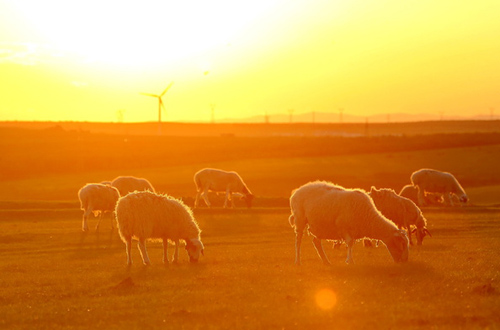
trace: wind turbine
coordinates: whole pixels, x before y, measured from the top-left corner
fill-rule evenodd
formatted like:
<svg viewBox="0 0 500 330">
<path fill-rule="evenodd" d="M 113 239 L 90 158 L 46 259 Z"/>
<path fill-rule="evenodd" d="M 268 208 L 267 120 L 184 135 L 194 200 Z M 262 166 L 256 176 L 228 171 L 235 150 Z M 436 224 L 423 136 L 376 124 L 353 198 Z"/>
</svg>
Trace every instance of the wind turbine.
<svg viewBox="0 0 500 330">
<path fill-rule="evenodd" d="M 161 135 L 161 113 L 162 107 L 165 112 L 167 112 L 166 111 L 162 98 L 171 87 L 172 86 L 174 82 L 172 81 L 161 94 L 157 95 L 158 94 L 144 93 L 140 93 L 143 95 L 154 97 L 158 98 L 158 134 Z"/>
</svg>

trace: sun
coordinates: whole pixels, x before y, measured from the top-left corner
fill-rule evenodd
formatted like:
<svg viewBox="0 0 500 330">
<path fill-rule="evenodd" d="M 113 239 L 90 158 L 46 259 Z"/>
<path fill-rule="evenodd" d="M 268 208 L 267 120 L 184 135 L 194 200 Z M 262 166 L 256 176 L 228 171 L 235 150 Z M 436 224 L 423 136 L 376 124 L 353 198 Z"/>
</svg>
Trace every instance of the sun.
<svg viewBox="0 0 500 330">
<path fill-rule="evenodd" d="M 20 0 L 17 4 L 32 25 L 40 32 L 44 39 L 55 48 L 78 55 L 87 61 L 91 61 L 130 66 L 172 62 L 177 60 L 195 56 L 220 46 L 226 45 L 243 32 L 257 22 L 259 17 L 273 8 L 274 1 L 237 2 L 225 0 L 213 1 L 125 1 L 121 2 L 109 1 L 64 1 L 58 0 L 36 1 Z"/>
</svg>

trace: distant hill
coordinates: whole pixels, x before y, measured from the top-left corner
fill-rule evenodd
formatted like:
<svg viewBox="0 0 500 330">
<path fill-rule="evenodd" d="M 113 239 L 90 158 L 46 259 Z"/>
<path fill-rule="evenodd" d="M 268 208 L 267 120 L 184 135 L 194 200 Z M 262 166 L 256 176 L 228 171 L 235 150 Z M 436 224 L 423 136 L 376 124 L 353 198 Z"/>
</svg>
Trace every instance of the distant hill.
<svg viewBox="0 0 500 330">
<path fill-rule="evenodd" d="M 422 113 L 418 114 L 398 113 L 392 113 L 367 116 L 362 116 L 352 115 L 344 112 L 341 116 L 339 112 L 309 112 L 305 113 L 299 113 L 293 114 L 292 119 L 288 113 L 284 113 L 268 115 L 267 120 L 265 115 L 254 116 L 245 118 L 228 118 L 219 120 L 218 122 L 229 123 L 263 123 L 267 122 L 272 123 L 290 123 L 290 118 L 292 123 L 363 123 L 367 122 L 372 123 L 400 123 L 426 121 L 446 121 L 469 120 L 500 120 L 500 116 L 483 115 L 471 116 L 461 116 L 443 113 L 444 114 L 438 114 Z"/>
<path fill-rule="evenodd" d="M 165 122 L 161 124 L 161 136 L 183 136 L 187 137 L 208 136 L 234 137 L 283 136 L 343 136 L 348 137 L 393 135 L 394 136 L 406 136 L 431 134 L 484 133 L 500 133 L 500 120 L 442 120 L 432 121 L 378 122 L 374 119 L 360 122 L 348 122 L 347 118 L 343 123 L 309 122 L 305 121 L 299 122 L 299 118 L 307 118 L 307 116 L 297 116 L 292 123 L 286 122 L 279 122 L 270 120 L 268 124 L 260 122 L 252 122 L 234 123 L 230 122 L 204 123 L 191 123 Z M 0 135 L 7 134 L 7 131 L 15 129 L 42 130 L 49 134 L 61 131 L 74 132 L 82 134 L 93 133 L 100 133 L 126 136 L 159 136 L 158 122 L 121 123 L 101 122 L 23 122 L 11 121 L 9 122 L 0 122 Z"/>
</svg>

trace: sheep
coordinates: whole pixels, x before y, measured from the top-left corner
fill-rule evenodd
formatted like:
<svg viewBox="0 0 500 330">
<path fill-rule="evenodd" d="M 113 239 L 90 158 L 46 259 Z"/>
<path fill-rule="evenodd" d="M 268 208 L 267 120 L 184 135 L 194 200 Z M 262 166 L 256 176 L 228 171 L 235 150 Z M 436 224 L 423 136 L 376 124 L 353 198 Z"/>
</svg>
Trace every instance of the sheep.
<svg viewBox="0 0 500 330">
<path fill-rule="evenodd" d="M 91 184 L 87 184 L 79 190 L 78 194 L 81 205 L 81 209 L 84 210 L 82 225 L 82 230 L 87 233 L 88 229 L 88 218 L 91 213 L 100 217 L 96 226 L 96 232 L 98 229 L 104 212 L 114 212 L 116 204 L 120 196 L 118 190 L 113 186 L 96 183 Z M 113 221 L 110 226 L 113 228 Z"/>
<path fill-rule="evenodd" d="M 401 229 L 406 229 L 407 231 L 410 245 L 414 245 L 411 239 L 411 233 L 416 233 L 417 241 L 417 245 L 421 245 L 424 238 L 427 234 L 432 237 L 428 229 L 426 228 L 427 222 L 421 211 L 413 201 L 407 198 L 397 195 L 394 190 L 385 188 L 381 189 L 377 189 L 372 186 L 370 191 L 368 194 L 373 200 L 377 209 L 386 217 L 392 221 Z M 410 227 L 415 226 L 413 230 Z"/>
<path fill-rule="evenodd" d="M 139 178 L 131 176 L 120 176 L 111 181 L 111 185 L 117 188 L 121 196 L 125 196 L 129 193 L 136 191 L 143 191 L 147 190 L 155 192 L 154 188 L 149 181 L 143 178 Z"/>
<path fill-rule="evenodd" d="M 211 203 L 208 199 L 208 191 L 219 192 L 225 192 L 224 208 L 226 208 L 229 200 L 231 202 L 231 207 L 234 207 L 234 201 L 232 197 L 232 193 L 239 193 L 243 195 L 242 199 L 246 202 L 248 208 L 250 209 L 254 196 L 243 181 L 241 177 L 234 171 L 229 172 L 217 169 L 205 168 L 195 173 L 194 180 L 196 186 L 197 192 L 195 200 L 194 207 L 198 207 L 200 197 L 202 197 L 208 207 L 211 207 Z"/>
<path fill-rule="evenodd" d="M 184 241 L 186 244 L 185 248 L 189 256 L 190 262 L 197 262 L 201 254 L 204 255 L 204 247 L 200 239 L 201 232 L 190 208 L 186 206 L 183 202 L 167 195 L 163 195 L 148 191 L 137 191 L 120 198 L 116 206 L 116 217 L 120 236 L 126 247 L 127 263 L 130 267 L 132 263 L 131 254 L 131 242 L 132 238 L 138 239 L 138 246 L 144 265 L 150 265 L 150 260 L 147 253 L 145 240 L 162 240 L 163 244 L 163 262 L 167 264 L 168 260 L 167 250 L 168 248 L 168 241 L 175 243 L 175 251 L 173 257 L 173 263 L 178 262 L 180 241 Z"/>
<path fill-rule="evenodd" d="M 355 240 L 367 237 L 381 240 L 386 246 L 395 262 L 404 262 L 408 261 L 409 241 L 404 230 L 399 230 L 396 225 L 381 214 L 376 208 L 372 199 L 363 191 L 359 189 L 350 190 L 326 181 L 316 181 L 307 183 L 293 191 L 290 200 L 291 214 L 289 218 L 289 222 L 296 234 L 295 246 L 296 254 L 295 264 L 300 265 L 300 247 L 304 229 L 308 225 L 308 233 L 313 236 L 313 244 L 319 256 L 325 264 L 331 264 L 325 254 L 321 243 L 321 239 L 332 240 L 342 240 L 346 242 L 348 249 L 346 263 L 353 263 L 352 254 L 352 248 Z"/>
<path fill-rule="evenodd" d="M 407 198 L 411 200 L 418 206 L 420 206 L 418 200 L 418 188 L 412 185 L 413 184 L 408 184 L 403 187 L 399 193 L 400 196 Z M 440 206 L 443 204 L 443 195 L 439 193 L 434 193 L 426 192 L 424 196 L 427 205 Z"/>
<path fill-rule="evenodd" d="M 455 205 L 450 195 L 456 195 L 460 202 L 464 204 L 468 202 L 468 197 L 464 190 L 456 179 L 451 173 L 438 171 L 431 169 L 420 169 L 420 170 L 413 172 L 411 176 L 411 182 L 418 190 L 418 200 L 420 206 L 426 206 L 427 204 L 425 200 L 425 193 L 431 192 L 432 193 L 439 193 L 443 195 L 444 205 L 451 206 Z"/>
</svg>

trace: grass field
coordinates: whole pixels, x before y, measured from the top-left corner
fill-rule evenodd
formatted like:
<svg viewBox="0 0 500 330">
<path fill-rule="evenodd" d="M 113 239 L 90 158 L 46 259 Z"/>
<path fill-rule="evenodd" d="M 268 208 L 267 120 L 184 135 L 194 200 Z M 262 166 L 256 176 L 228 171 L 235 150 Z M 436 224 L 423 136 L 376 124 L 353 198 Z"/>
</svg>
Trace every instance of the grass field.
<svg viewBox="0 0 500 330">
<path fill-rule="evenodd" d="M 115 124 L 91 126 L 112 134 L 94 133 L 69 127 L 42 129 L 0 127 L 0 288 L 0 328 L 11 329 L 113 329 L 136 328 L 211 329 L 400 329 L 500 329 L 500 173 L 500 126 L 484 123 L 430 123 L 423 134 L 416 133 L 426 124 L 396 125 L 379 125 L 380 135 L 349 137 L 310 133 L 318 129 L 336 130 L 332 125 L 294 125 L 306 131 L 288 136 L 291 125 L 204 125 L 193 125 L 188 135 L 163 137 L 117 133 Z M 288 200 L 291 190 L 311 180 L 329 180 L 347 187 L 389 187 L 398 191 L 407 183 L 412 172 L 424 166 L 452 172 L 462 184 L 471 199 L 467 207 L 423 209 L 433 236 L 425 239 L 423 247 L 411 247 L 409 263 L 394 264 L 385 246 L 367 249 L 358 243 L 354 248 L 354 265 L 345 265 L 346 249 L 331 249 L 331 244 L 323 242 L 333 266 L 323 266 L 308 237 L 302 241 L 302 267 L 294 266 L 294 234 L 288 223 Z M 205 246 L 205 257 L 196 265 L 189 264 L 183 249 L 180 264 L 163 266 L 161 244 L 149 243 L 152 267 L 142 266 L 137 248 L 133 249 L 134 266 L 126 268 L 125 248 L 116 231 L 110 230 L 110 217 L 104 219 L 99 232 L 82 233 L 77 191 L 86 183 L 110 180 L 119 175 L 133 175 L 150 179 L 157 191 L 181 198 L 191 206 L 195 192 L 192 175 L 203 166 L 237 170 L 256 196 L 254 208 L 230 210 L 201 208 L 195 211 Z M 241 129 L 242 136 L 216 131 L 222 129 Z M 222 198 L 213 196 L 214 205 L 222 205 Z M 207 136 L 195 136 L 195 129 L 205 132 Z M 90 227 L 95 226 L 96 220 L 91 218 Z"/>
<path fill-rule="evenodd" d="M 372 186 L 392 188 L 398 191 L 410 181 L 410 174 L 414 171 L 426 167 L 448 171 L 454 174 L 466 190 L 475 189 L 482 199 L 471 196 L 473 204 L 484 204 L 482 198 L 487 198 L 486 204 L 500 203 L 500 199 L 491 196 L 499 196 L 500 178 L 500 135 L 481 132 L 474 134 L 440 134 L 408 137 L 396 136 L 351 138 L 335 137 L 258 137 L 254 138 L 192 137 L 131 137 L 97 134 L 80 134 L 69 131 L 44 131 L 16 129 L 4 129 L 0 128 L 0 147 L 2 151 L 0 166 L 0 201 L 19 200 L 77 200 L 77 190 L 89 182 L 109 181 L 120 175 L 133 175 L 147 178 L 158 191 L 185 198 L 195 196 L 193 174 L 203 167 L 213 167 L 238 171 L 256 196 L 288 198 L 291 190 L 310 180 L 324 179 L 349 187 L 368 189 Z M 491 193 L 485 194 L 477 190 L 487 186 Z"/>
<path fill-rule="evenodd" d="M 433 237 L 425 240 L 423 247 L 411 247 L 410 260 L 406 265 L 394 264 L 385 247 L 365 248 L 359 242 L 354 249 L 355 265 L 344 264 L 346 249 L 332 249 L 328 243 L 323 242 L 333 266 L 323 266 L 308 238 L 303 241 L 303 266 L 294 266 L 294 234 L 287 221 L 288 208 L 245 211 L 201 210 L 196 212 L 206 250 L 205 257 L 196 265 L 189 264 L 185 253 L 181 250 L 181 262 L 176 265 L 163 266 L 161 244 L 152 242 L 148 245 L 153 266 L 142 266 L 137 249 L 133 249 L 134 266 L 127 270 L 124 246 L 115 230 L 111 231 L 107 218 L 99 232 L 82 233 L 80 229 L 81 213 L 71 209 L 2 210 L 2 230 L 0 242 L 0 283 L 2 290 L 0 301 L 0 328 L 9 329 L 106 328 L 144 328 L 206 329 L 233 328 L 245 329 L 366 328 L 500 328 L 500 303 L 499 286 L 500 264 L 500 222 L 498 209 L 425 210 Z"/>
</svg>

